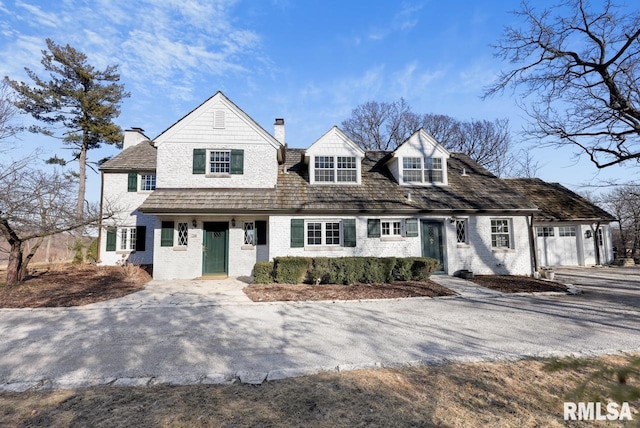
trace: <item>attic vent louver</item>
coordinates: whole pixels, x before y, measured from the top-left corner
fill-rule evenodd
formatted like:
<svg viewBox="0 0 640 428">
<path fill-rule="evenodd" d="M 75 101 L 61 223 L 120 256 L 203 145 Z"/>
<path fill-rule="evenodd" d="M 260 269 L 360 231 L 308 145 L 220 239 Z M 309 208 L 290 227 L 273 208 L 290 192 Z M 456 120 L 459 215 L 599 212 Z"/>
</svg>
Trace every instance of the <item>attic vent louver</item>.
<svg viewBox="0 0 640 428">
<path fill-rule="evenodd" d="M 224 129 L 225 127 L 225 111 L 223 110 L 215 110 L 214 113 L 214 121 L 213 127 L 217 129 Z"/>
</svg>

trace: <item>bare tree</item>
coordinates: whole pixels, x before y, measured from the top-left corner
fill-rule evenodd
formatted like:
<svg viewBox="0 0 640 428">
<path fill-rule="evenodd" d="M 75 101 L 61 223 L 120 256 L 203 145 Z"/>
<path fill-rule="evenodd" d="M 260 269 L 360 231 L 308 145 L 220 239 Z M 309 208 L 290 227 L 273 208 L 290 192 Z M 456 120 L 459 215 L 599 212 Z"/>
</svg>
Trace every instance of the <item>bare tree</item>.
<svg viewBox="0 0 640 428">
<path fill-rule="evenodd" d="M 629 186 L 618 187 L 603 195 L 599 199 L 609 212 L 611 212 L 616 219 L 618 224 L 618 230 L 614 238 L 618 252 L 623 257 L 631 256 L 635 257 L 640 249 L 640 187 L 628 185 Z"/>
<path fill-rule="evenodd" d="M 26 276 L 29 263 L 42 243 L 45 237 L 59 233 L 74 230 L 84 226 L 96 224 L 100 216 L 98 207 L 91 205 L 86 206 L 83 218 L 78 219 L 74 208 L 76 185 L 75 181 L 57 171 L 49 172 L 33 168 L 34 158 L 28 158 L 23 160 L 0 166 L 0 232 L 10 245 L 7 273 L 7 285 L 15 285 L 22 281 Z M 36 241 L 25 252 L 25 244 L 32 239 Z"/>
<path fill-rule="evenodd" d="M 526 101 L 521 105 L 530 117 L 531 126 L 526 130 L 531 136 L 558 146 L 569 145 L 577 148 L 579 153 L 586 154 L 599 169 L 631 160 L 640 161 L 640 15 L 637 10 L 622 9 L 610 1 L 589 3 L 585 0 L 569 0 L 554 7 L 538 10 L 528 3 L 523 1 L 520 11 L 514 12 L 523 22 L 523 27 L 507 27 L 496 47 L 496 56 L 507 60 L 514 66 L 511 70 L 501 73 L 495 84 L 487 88 L 485 97 L 501 92 L 508 87 L 522 90 Z"/>
<path fill-rule="evenodd" d="M 13 95 L 6 81 L 2 80 L 0 83 L 0 142 L 4 142 L 8 139 L 16 135 L 20 131 L 22 130 L 22 127 L 15 125 L 14 121 L 18 111 L 14 104 Z"/>
</svg>

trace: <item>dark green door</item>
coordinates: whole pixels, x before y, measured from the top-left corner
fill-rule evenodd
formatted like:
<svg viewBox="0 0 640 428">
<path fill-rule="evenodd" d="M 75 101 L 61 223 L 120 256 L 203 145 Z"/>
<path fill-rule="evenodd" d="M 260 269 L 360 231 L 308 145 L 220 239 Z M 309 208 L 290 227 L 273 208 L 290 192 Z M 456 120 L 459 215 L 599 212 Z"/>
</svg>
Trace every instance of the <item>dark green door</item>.
<svg viewBox="0 0 640 428">
<path fill-rule="evenodd" d="M 228 272 L 228 222 L 205 222 L 203 226 L 204 231 L 203 240 L 203 275 L 212 274 L 223 274 Z"/>
<path fill-rule="evenodd" d="M 422 256 L 432 258 L 438 260 L 439 263 L 435 271 L 444 271 L 444 259 L 443 254 L 444 254 L 442 230 L 442 222 L 422 220 L 421 223 Z"/>
</svg>

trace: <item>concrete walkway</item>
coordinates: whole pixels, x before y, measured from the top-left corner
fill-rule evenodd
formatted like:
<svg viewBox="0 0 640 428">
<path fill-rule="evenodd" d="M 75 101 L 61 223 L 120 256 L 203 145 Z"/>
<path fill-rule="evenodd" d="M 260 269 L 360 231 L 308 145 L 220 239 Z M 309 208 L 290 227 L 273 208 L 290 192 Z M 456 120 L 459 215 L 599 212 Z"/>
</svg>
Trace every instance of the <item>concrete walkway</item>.
<svg viewBox="0 0 640 428">
<path fill-rule="evenodd" d="M 461 297 L 466 298 L 478 299 L 502 296 L 504 293 L 484 287 L 478 285 L 470 281 L 460 278 L 447 275 L 432 275 L 430 279 L 434 282 L 455 292 Z"/>
<path fill-rule="evenodd" d="M 230 278 L 217 280 L 207 279 L 181 280 L 164 281 L 156 280 L 151 281 L 145 285 L 145 289 L 120 298 L 94 303 L 82 307 L 88 309 L 113 308 L 128 308 L 137 309 L 169 307 L 190 307 L 246 304 L 253 303 L 242 290 L 250 283 L 250 278 Z"/>
</svg>

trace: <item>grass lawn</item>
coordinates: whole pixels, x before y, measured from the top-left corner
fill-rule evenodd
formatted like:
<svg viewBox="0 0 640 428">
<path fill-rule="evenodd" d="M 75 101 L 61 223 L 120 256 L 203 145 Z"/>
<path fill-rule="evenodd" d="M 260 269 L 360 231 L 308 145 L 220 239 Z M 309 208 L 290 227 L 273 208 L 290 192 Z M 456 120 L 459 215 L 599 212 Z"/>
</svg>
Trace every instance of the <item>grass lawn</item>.
<svg viewBox="0 0 640 428">
<path fill-rule="evenodd" d="M 574 368 L 551 372 L 543 368 L 547 360 L 523 360 L 515 362 L 455 364 L 396 369 L 367 370 L 339 373 L 329 373 L 265 383 L 259 386 L 240 384 L 226 385 L 134 388 L 118 387 L 48 392 L 0 393 L 0 426 L 93 426 L 190 427 L 194 426 L 237 427 L 327 426 L 336 427 L 380 426 L 523 427 L 566 427 L 563 417 L 563 401 L 579 401 L 571 392 L 589 377 L 595 368 Z M 625 356 L 608 356 L 589 361 L 600 367 L 624 363 Z M 616 383 L 614 376 L 599 376 L 591 383 L 592 391 Z M 630 401 L 634 420 L 627 426 L 638 426 L 640 400 Z M 620 426 L 616 421 L 574 423 L 569 426 Z M 639 378 L 627 378 L 626 387 L 640 387 Z M 582 401 L 594 401 L 584 397 Z"/>
</svg>

